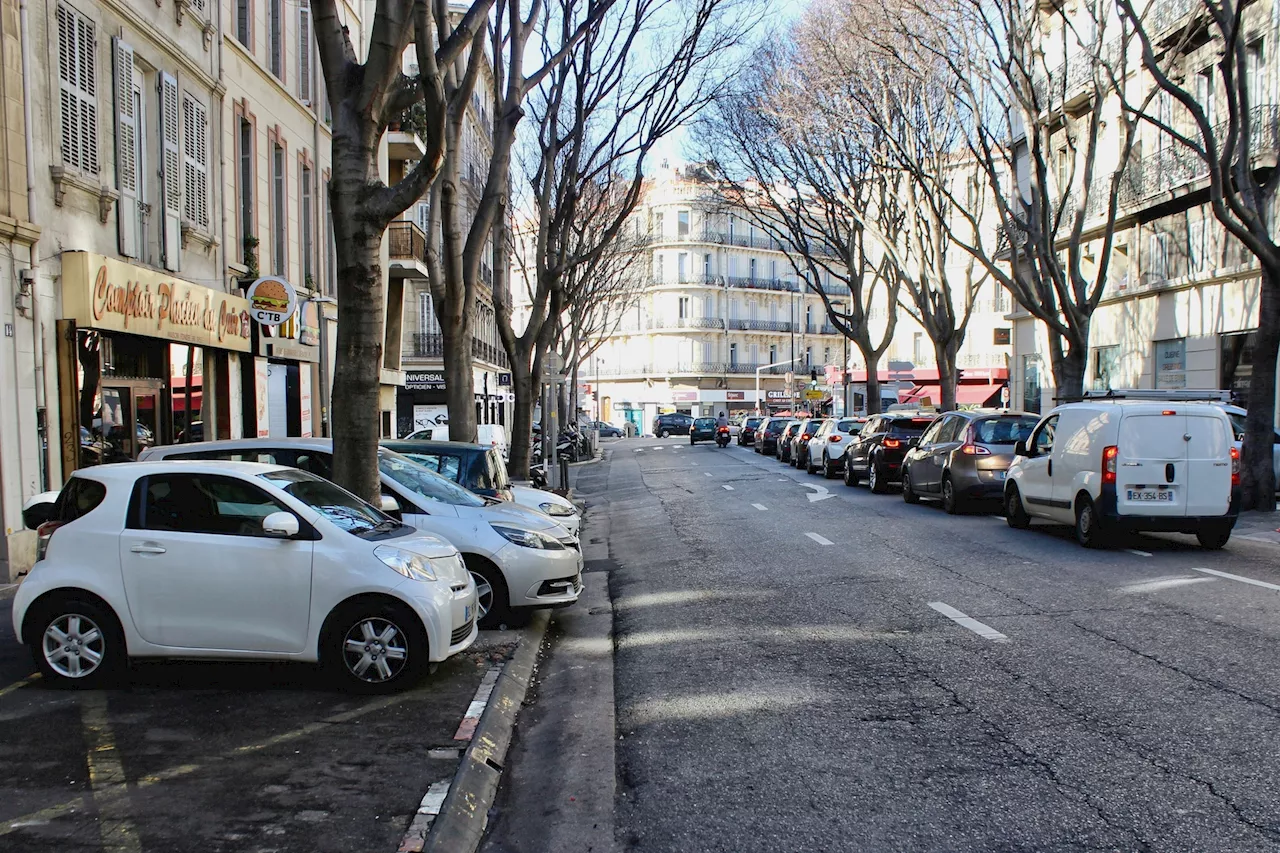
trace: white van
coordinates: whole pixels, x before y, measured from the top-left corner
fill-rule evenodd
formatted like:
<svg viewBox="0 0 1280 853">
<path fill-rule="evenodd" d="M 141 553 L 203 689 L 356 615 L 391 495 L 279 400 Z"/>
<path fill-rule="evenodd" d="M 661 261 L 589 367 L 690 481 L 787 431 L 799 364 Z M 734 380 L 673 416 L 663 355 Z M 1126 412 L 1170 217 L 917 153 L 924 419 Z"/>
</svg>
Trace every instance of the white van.
<svg viewBox="0 0 1280 853">
<path fill-rule="evenodd" d="M 1027 528 L 1034 517 L 1075 526 L 1076 539 L 1086 547 L 1103 547 L 1109 533 L 1120 531 L 1156 531 L 1195 534 L 1203 548 L 1221 548 L 1228 541 L 1238 514 L 1240 459 L 1230 420 L 1221 407 L 1208 402 L 1168 402 L 1111 397 L 1060 405 L 1043 417 L 1027 440 L 1018 444 L 1015 459 L 1008 471 L 1004 494 L 1005 517 L 1012 528 Z"/>
</svg>

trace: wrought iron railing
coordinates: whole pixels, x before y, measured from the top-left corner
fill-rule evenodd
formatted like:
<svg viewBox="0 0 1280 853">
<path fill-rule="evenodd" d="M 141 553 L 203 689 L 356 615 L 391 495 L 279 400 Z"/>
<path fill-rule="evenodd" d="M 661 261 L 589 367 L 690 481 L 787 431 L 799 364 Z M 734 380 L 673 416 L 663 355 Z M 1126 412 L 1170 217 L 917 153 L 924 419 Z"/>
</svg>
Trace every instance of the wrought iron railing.
<svg viewBox="0 0 1280 853">
<path fill-rule="evenodd" d="M 397 220 L 389 224 L 387 231 L 389 256 L 393 259 L 402 260 L 412 260 L 425 263 L 427 255 L 427 239 L 425 234 L 415 223 L 405 220 Z"/>
<path fill-rule="evenodd" d="M 417 358 L 443 358 L 445 353 L 444 338 L 441 333 L 421 333 L 413 335 L 413 356 Z M 473 338 L 471 343 L 472 357 L 504 368 L 509 367 L 509 360 L 503 347 Z"/>
</svg>

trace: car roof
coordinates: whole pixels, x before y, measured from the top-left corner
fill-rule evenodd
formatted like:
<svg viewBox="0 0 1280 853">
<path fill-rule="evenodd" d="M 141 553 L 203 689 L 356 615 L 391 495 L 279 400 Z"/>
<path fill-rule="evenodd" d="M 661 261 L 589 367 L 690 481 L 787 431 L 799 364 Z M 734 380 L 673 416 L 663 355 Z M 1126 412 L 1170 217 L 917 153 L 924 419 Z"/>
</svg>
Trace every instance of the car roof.
<svg viewBox="0 0 1280 853">
<path fill-rule="evenodd" d="M 440 452 L 468 450 L 469 451 L 488 451 L 494 449 L 492 445 L 464 442 L 442 441 L 415 439 L 389 439 L 378 442 L 384 446 L 393 449 L 397 446 L 407 446 L 414 450 L 434 450 Z"/>
<path fill-rule="evenodd" d="M 150 448 L 145 452 L 148 460 L 161 458 L 176 453 L 199 452 L 277 447 L 284 447 L 332 451 L 332 439 L 319 437 L 305 438 L 279 438 L 261 437 L 257 438 L 234 439 L 159 446 Z"/>
<path fill-rule="evenodd" d="M 1148 414 L 1180 409 L 1220 413 L 1225 417 L 1227 413 L 1220 403 L 1208 401 L 1186 401 L 1122 399 L 1110 399 L 1100 398 L 1077 402 L 1065 403 L 1055 407 L 1050 413 L 1065 411 L 1083 410 L 1099 412 L 1104 411 L 1115 411 L 1117 407 L 1127 414 Z"/>
<path fill-rule="evenodd" d="M 255 476 L 270 472 L 296 470 L 282 465 L 251 462 L 237 462 L 213 460 L 159 460 L 153 461 L 115 463 L 82 468 L 72 472 L 72 476 L 96 480 L 104 483 L 121 482 L 131 483 L 142 477 L 165 473 L 230 473 L 245 476 Z"/>
</svg>

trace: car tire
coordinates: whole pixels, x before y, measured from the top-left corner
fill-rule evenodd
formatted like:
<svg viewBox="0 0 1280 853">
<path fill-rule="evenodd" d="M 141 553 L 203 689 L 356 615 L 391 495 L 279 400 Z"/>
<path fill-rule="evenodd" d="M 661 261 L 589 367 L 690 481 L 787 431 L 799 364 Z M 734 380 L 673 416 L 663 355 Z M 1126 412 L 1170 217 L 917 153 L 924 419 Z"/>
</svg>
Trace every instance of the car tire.
<svg viewBox="0 0 1280 853">
<path fill-rule="evenodd" d="M 806 473 L 810 475 L 814 475 L 820 470 L 820 466 L 813 465 L 811 455 L 810 454 L 806 461 Z"/>
<path fill-rule="evenodd" d="M 1077 500 L 1076 513 L 1075 536 L 1078 543 L 1085 548 L 1094 549 L 1105 547 L 1106 541 L 1106 532 L 1101 519 L 1092 500 L 1088 497 L 1083 495 Z"/>
<path fill-rule="evenodd" d="M 405 605 L 380 599 L 368 599 L 347 604 L 329 618 L 321 657 L 344 688 L 355 693 L 380 693 L 391 692 L 411 685 L 429 669 L 429 646 L 427 637 L 416 615 Z"/>
<path fill-rule="evenodd" d="M 1197 531 L 1195 535 L 1202 548 L 1216 550 L 1223 548 L 1229 540 L 1233 529 L 1230 525 L 1214 525 L 1214 526 Z"/>
<path fill-rule="evenodd" d="M 495 629 L 508 622 L 511 611 L 509 594 L 504 576 L 496 566 L 474 555 L 464 555 L 464 560 L 477 588 L 477 620 L 481 629 Z"/>
<path fill-rule="evenodd" d="M 844 482 L 847 487 L 854 487 L 858 485 L 859 479 L 855 473 L 850 459 L 846 458 L 844 470 Z"/>
<path fill-rule="evenodd" d="M 880 466 L 873 460 L 869 460 L 867 477 L 868 479 L 868 487 L 873 494 L 884 494 L 887 490 L 887 485 L 880 470 Z"/>
<path fill-rule="evenodd" d="M 1005 491 L 1003 503 L 1004 512 L 1008 526 L 1015 529 L 1028 529 L 1031 524 L 1031 519 L 1022 502 L 1018 488 L 1010 485 Z"/>
<path fill-rule="evenodd" d="M 941 504 L 944 511 L 948 514 L 953 515 L 958 514 L 960 510 L 958 497 L 955 492 L 954 484 L 949 474 L 944 474 L 942 480 L 940 488 L 941 500 Z"/>
<path fill-rule="evenodd" d="M 919 503 L 919 497 L 913 490 L 910 480 L 909 470 L 904 464 L 901 482 L 903 501 L 908 504 L 915 504 Z"/>
<path fill-rule="evenodd" d="M 72 594 L 45 600 L 27 619 L 27 635 L 37 667 L 46 683 L 56 686 L 86 689 L 98 688 L 113 682 L 127 667 L 127 648 L 120 622 L 111 610 L 93 599 Z"/>
<path fill-rule="evenodd" d="M 671 434 L 669 430 L 664 429 L 660 433 L 660 438 L 668 438 Z"/>
<path fill-rule="evenodd" d="M 824 451 L 822 463 L 822 472 L 824 479 L 832 479 L 835 473 L 828 456 Z"/>
</svg>

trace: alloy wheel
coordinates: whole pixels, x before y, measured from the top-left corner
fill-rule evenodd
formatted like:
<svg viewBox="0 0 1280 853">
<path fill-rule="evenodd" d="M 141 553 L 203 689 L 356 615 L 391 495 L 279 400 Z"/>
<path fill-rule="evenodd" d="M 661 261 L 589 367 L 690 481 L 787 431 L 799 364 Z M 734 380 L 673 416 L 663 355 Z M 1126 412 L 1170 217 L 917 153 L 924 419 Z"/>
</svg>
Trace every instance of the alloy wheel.
<svg viewBox="0 0 1280 853">
<path fill-rule="evenodd" d="M 480 574 L 471 571 L 471 576 L 476 586 L 477 598 L 477 621 L 483 620 L 489 612 L 493 605 L 494 590 L 491 583 Z"/>
<path fill-rule="evenodd" d="M 104 633 L 94 621 L 81 614 L 64 614 L 52 620 L 45 629 L 42 645 L 44 659 L 56 673 L 67 678 L 76 679 L 87 677 L 98 669 L 106 653 L 106 641 Z"/>
<path fill-rule="evenodd" d="M 958 507 L 954 487 L 951 478 L 948 476 L 943 478 L 941 486 L 942 490 L 942 505 L 944 510 L 949 514 L 956 514 Z"/>
<path fill-rule="evenodd" d="M 370 617 L 357 621 L 347 633 L 343 645 L 344 661 L 350 673 L 360 680 L 372 684 L 383 683 L 394 679 L 405 667 L 408 657 L 407 640 L 402 630 L 394 623 L 383 617 Z"/>
</svg>

